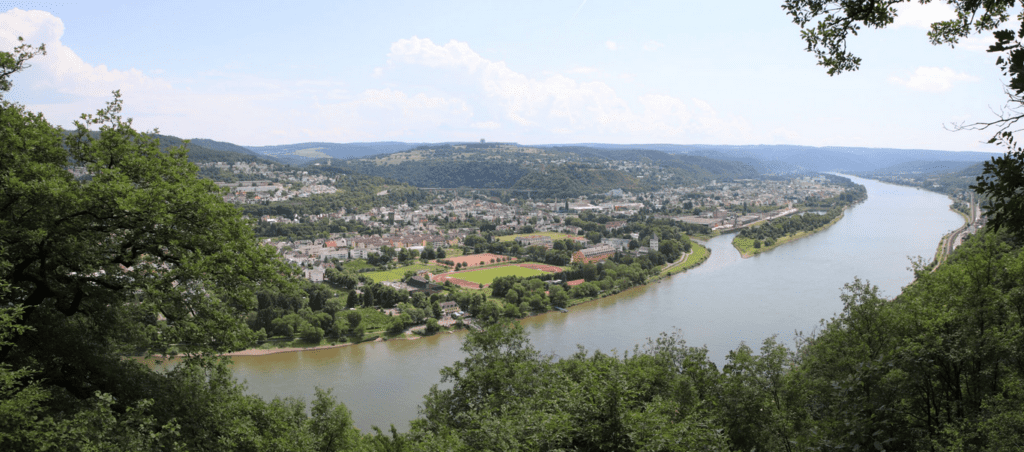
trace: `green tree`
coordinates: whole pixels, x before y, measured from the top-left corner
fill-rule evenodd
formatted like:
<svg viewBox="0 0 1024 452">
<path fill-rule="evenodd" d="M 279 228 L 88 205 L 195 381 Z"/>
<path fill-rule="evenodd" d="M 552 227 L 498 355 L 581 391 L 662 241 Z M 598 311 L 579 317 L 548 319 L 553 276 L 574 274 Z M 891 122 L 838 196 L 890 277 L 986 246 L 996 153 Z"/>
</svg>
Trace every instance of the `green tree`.
<svg viewBox="0 0 1024 452">
<path fill-rule="evenodd" d="M 337 402 L 330 390 L 323 390 L 316 388 L 315 397 L 311 410 L 310 427 L 316 439 L 315 450 L 326 452 L 349 450 L 355 450 L 359 439 L 358 431 L 354 429 L 350 413 L 344 405 Z"/>
<path fill-rule="evenodd" d="M 1019 238 L 1024 238 L 1024 192 L 1020 191 L 1024 184 L 1024 148 L 1017 146 L 1011 133 L 1003 131 L 996 139 L 1007 147 L 1010 151 L 1003 156 L 993 158 L 989 161 L 984 163 L 982 175 L 978 177 L 976 184 L 969 187 L 979 194 L 984 201 L 984 207 L 988 216 L 988 224 L 994 231 L 1004 228 Z"/>
<path fill-rule="evenodd" d="M 348 311 L 346 314 L 346 318 L 350 326 L 354 328 L 360 325 L 362 320 L 362 315 L 357 311 Z"/>
<path fill-rule="evenodd" d="M 568 298 L 568 294 L 561 285 L 553 285 L 549 290 L 549 296 L 551 305 L 556 307 L 565 308 L 567 305 Z"/>
<path fill-rule="evenodd" d="M 799 407 L 805 403 L 799 390 L 794 390 L 791 380 L 794 355 L 772 337 L 765 340 L 760 355 L 755 355 L 747 345 L 743 344 L 728 355 L 728 362 L 723 368 L 722 400 L 725 411 L 724 422 L 733 444 L 740 450 L 771 450 L 788 451 L 795 450 L 801 418 Z"/>
<path fill-rule="evenodd" d="M 440 330 L 440 326 L 436 318 L 428 318 L 426 321 L 426 326 L 425 330 L 426 334 L 435 334 Z"/>
<path fill-rule="evenodd" d="M 260 245 L 236 208 L 222 202 L 215 184 L 199 179 L 183 148 L 161 151 L 156 140 L 133 130 L 130 120 L 121 118 L 121 97 L 116 91 L 113 100 L 94 115 L 85 115 L 68 134 L 48 124 L 42 116 L 0 98 L 0 450 L 309 450 L 316 440 L 302 406 L 283 401 L 268 403 L 243 394 L 216 353 L 247 347 L 256 336 L 242 319 L 257 308 L 256 288 L 288 287 L 289 268 L 268 248 Z M 10 77 L 26 67 L 25 61 L 42 50 L 22 45 L 11 52 L 0 52 L 0 94 L 11 87 Z M 171 353 L 173 343 L 187 356 L 173 371 L 159 373 L 123 355 L 138 353 Z"/>
<path fill-rule="evenodd" d="M 314 311 L 318 311 L 323 310 L 326 305 L 328 299 L 330 299 L 334 294 L 334 292 L 323 284 L 310 284 L 305 290 L 308 296 L 308 306 Z"/>
</svg>

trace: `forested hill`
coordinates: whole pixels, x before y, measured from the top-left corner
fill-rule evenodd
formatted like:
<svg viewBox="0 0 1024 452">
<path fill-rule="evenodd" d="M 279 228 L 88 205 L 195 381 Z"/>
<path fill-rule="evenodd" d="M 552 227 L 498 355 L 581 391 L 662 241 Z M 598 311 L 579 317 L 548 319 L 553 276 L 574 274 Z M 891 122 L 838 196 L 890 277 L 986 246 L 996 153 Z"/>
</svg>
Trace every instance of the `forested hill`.
<svg viewBox="0 0 1024 452">
<path fill-rule="evenodd" d="M 870 172 L 910 162 L 966 162 L 977 163 L 1002 154 L 983 152 L 965 152 L 911 149 L 848 147 L 837 146 L 819 147 L 788 145 L 723 145 L 633 144 L 629 145 L 594 143 L 571 145 L 606 150 L 648 149 L 674 154 L 680 154 L 739 162 L 754 166 L 761 172 L 776 174 L 799 172 Z M 565 145 L 544 145 L 545 148 L 557 148 Z"/>
<path fill-rule="evenodd" d="M 208 139 L 194 139 L 186 140 L 175 136 L 158 134 L 145 134 L 158 140 L 159 150 L 164 151 L 170 148 L 185 146 L 189 152 L 188 160 L 194 163 L 219 162 L 256 162 L 268 164 L 279 164 L 275 160 L 266 158 L 240 146 L 225 142 L 221 142 Z M 99 140 L 99 132 L 93 131 L 88 133 L 92 140 Z"/>
<path fill-rule="evenodd" d="M 344 143 L 307 142 L 295 144 L 264 146 L 246 146 L 247 149 L 257 154 L 273 158 L 287 163 L 300 164 L 308 163 L 312 160 L 321 158 L 344 159 L 357 158 L 374 155 L 405 151 L 422 145 L 425 143 L 381 142 Z"/>
<path fill-rule="evenodd" d="M 714 158 L 696 155 L 675 154 L 662 151 L 642 148 L 622 149 L 602 149 L 583 146 L 552 147 L 552 149 L 584 155 L 589 155 L 612 161 L 635 162 L 642 163 L 680 170 L 679 175 L 690 174 L 694 180 L 745 178 L 755 177 L 762 173 L 756 160 L 744 161 Z"/>
<path fill-rule="evenodd" d="M 606 191 L 617 188 L 636 191 L 653 189 L 663 185 L 676 185 L 716 179 L 721 180 L 755 177 L 758 172 L 747 164 L 692 156 L 674 155 L 658 151 L 644 150 L 611 151 L 581 147 L 541 148 L 522 146 L 512 143 L 466 143 L 456 144 L 424 145 L 407 151 L 330 163 L 359 173 L 390 178 L 420 187 L 459 188 L 532 189 L 551 196 L 576 196 Z"/>
<path fill-rule="evenodd" d="M 213 162 L 256 162 L 274 164 L 278 162 L 265 158 L 233 144 L 205 139 L 198 139 L 188 140 L 187 146 L 184 139 L 167 135 L 152 134 L 151 136 L 159 140 L 159 146 L 161 150 L 185 145 L 189 152 L 188 159 L 194 163 Z"/>
<path fill-rule="evenodd" d="M 903 185 L 914 186 L 956 197 L 963 195 L 970 191 L 969 187 L 977 182 L 978 177 L 983 173 L 983 163 L 951 162 L 913 162 L 899 165 L 872 172 L 854 173 L 860 176 Z"/>
</svg>

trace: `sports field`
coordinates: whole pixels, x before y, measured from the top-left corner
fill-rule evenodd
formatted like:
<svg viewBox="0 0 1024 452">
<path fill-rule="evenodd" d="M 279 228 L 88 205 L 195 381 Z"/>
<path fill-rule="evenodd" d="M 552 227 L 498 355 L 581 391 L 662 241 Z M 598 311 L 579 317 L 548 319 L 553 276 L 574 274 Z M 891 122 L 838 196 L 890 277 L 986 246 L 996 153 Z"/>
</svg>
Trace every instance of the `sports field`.
<svg viewBox="0 0 1024 452">
<path fill-rule="evenodd" d="M 464 280 L 480 284 L 489 285 L 497 277 L 514 275 L 515 276 L 524 277 L 537 276 L 547 273 L 539 270 L 511 265 L 499 267 L 465 272 L 460 272 L 451 276 Z"/>
</svg>

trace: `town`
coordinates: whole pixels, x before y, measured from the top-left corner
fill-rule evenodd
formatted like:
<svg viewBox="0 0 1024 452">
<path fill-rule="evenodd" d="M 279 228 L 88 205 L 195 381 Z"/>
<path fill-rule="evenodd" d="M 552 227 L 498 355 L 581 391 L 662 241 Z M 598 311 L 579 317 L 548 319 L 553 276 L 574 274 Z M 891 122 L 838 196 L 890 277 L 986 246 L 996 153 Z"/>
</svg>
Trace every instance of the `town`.
<svg viewBox="0 0 1024 452">
<path fill-rule="evenodd" d="M 626 224 L 626 219 L 643 212 L 650 217 L 709 227 L 709 231 L 731 230 L 765 220 L 796 213 L 799 206 L 838 196 L 846 187 L 833 182 L 826 176 L 805 176 L 786 179 L 751 179 L 666 189 L 650 193 L 628 193 L 618 189 L 594 196 L 551 202 L 512 198 L 505 204 L 484 190 L 472 190 L 469 196 L 460 195 L 460 190 L 438 191 L 432 202 L 413 206 L 408 204 L 377 206 L 361 212 L 348 211 L 320 212 L 290 217 L 263 215 L 256 219 L 262 223 L 291 224 L 338 220 L 363 226 L 374 233 L 365 235 L 349 232 L 292 240 L 282 237 L 266 238 L 267 243 L 276 247 L 285 260 L 308 269 L 306 275 L 311 281 L 322 282 L 325 271 L 335 262 L 366 258 L 386 247 L 422 253 L 428 246 L 436 250 L 461 247 L 468 236 L 488 232 L 490 237 L 518 234 L 549 233 L 577 236 L 587 232 L 568 221 L 583 214 L 600 215 L 607 218 L 606 229 L 612 231 Z M 303 170 L 281 171 L 264 164 L 215 162 L 199 165 L 233 175 L 236 182 L 217 182 L 227 190 L 224 201 L 240 204 L 262 204 L 337 192 L 334 186 L 338 178 L 311 174 Z M 593 236 L 581 240 L 581 244 L 596 246 L 611 235 L 604 233 L 600 238 Z M 482 230 L 480 226 L 463 227 L 467 221 L 486 224 Z M 246 176 L 258 176 L 262 179 L 245 180 Z"/>
<path fill-rule="evenodd" d="M 803 236 L 837 220 L 844 207 L 864 199 L 864 188 L 842 177 L 824 174 L 719 180 L 677 184 L 651 164 L 615 163 L 616 169 L 659 181 L 651 191 L 619 188 L 573 197 L 559 197 L 541 189 L 421 188 L 379 176 L 368 176 L 324 163 L 296 166 L 238 161 L 197 163 L 200 176 L 215 182 L 224 201 L 235 204 L 252 225 L 255 236 L 290 265 L 302 294 L 259 293 L 259 307 L 246 320 L 261 347 L 319 344 L 324 340 L 350 342 L 431 334 L 453 327 L 475 327 L 480 324 L 565 308 L 658 280 L 700 265 L 711 253 L 698 241 L 736 230 L 748 231 L 734 246 L 747 256 L 752 242 L 761 252 L 788 240 L 766 227 L 777 221 Z"/>
</svg>

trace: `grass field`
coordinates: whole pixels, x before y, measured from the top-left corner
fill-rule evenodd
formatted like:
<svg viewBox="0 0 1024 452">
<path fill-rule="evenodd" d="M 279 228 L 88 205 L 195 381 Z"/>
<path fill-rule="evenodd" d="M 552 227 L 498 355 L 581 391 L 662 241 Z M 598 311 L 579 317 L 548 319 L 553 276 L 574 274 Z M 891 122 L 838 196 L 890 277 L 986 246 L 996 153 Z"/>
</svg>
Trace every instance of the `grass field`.
<svg viewBox="0 0 1024 452">
<path fill-rule="evenodd" d="M 459 273 L 451 276 L 453 277 L 480 284 L 489 284 L 497 277 L 514 275 L 515 276 L 523 277 L 538 276 L 546 273 L 539 270 L 531 269 L 515 266 L 506 266 Z"/>
<path fill-rule="evenodd" d="M 430 270 L 435 273 L 446 271 L 446 268 L 441 266 L 416 264 L 385 271 L 368 272 L 360 274 L 374 281 L 374 282 L 391 281 L 398 281 L 403 279 L 406 272 L 411 271 Z"/>
<path fill-rule="evenodd" d="M 690 254 L 683 263 L 669 270 L 669 274 L 675 274 L 697 266 L 705 261 L 710 254 L 709 250 L 701 244 L 692 241 L 692 248 Z"/>
<path fill-rule="evenodd" d="M 497 237 L 499 241 L 511 241 L 518 237 L 537 236 L 546 236 L 550 237 L 554 240 L 561 240 L 569 236 L 568 234 L 557 232 L 535 232 L 537 233 L 521 234 L 517 234 Z"/>
<path fill-rule="evenodd" d="M 710 250 L 698 242 L 692 242 L 692 248 L 690 253 L 683 262 L 663 269 L 659 274 L 658 278 L 677 274 L 698 266 L 704 262 L 710 255 Z"/>
</svg>

